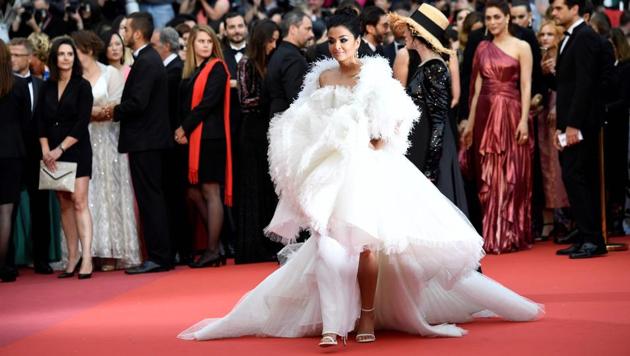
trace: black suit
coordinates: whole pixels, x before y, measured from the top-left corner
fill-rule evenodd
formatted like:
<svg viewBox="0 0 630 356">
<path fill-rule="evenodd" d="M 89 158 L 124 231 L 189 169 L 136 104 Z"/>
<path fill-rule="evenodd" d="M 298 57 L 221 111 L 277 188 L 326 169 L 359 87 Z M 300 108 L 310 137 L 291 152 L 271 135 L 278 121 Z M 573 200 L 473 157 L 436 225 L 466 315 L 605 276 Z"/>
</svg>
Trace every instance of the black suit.
<svg viewBox="0 0 630 356">
<path fill-rule="evenodd" d="M 35 265 L 43 265 L 49 262 L 49 248 L 51 236 L 50 225 L 50 213 L 49 209 L 50 191 L 44 190 L 39 190 L 39 177 L 40 161 L 42 157 L 41 148 L 38 135 L 37 122 L 33 118 L 33 113 L 36 107 L 43 83 L 42 80 L 31 75 L 29 90 L 32 94 L 28 96 L 29 105 L 28 106 L 30 114 L 25 130 L 26 160 L 23 181 L 28 191 L 29 197 L 31 224 L 31 237 L 33 252 L 33 260 Z M 33 100 L 31 103 L 31 96 L 32 95 Z"/>
<path fill-rule="evenodd" d="M 384 50 L 382 45 L 377 45 L 375 50 L 373 51 L 368 43 L 362 39 L 361 38 L 360 45 L 358 51 L 358 56 L 360 57 L 371 56 L 380 56 L 385 57 Z"/>
<path fill-rule="evenodd" d="M 156 51 L 149 45 L 140 51 L 132 67 L 124 87 L 121 103 L 114 108 L 114 121 L 120 121 L 119 153 L 128 153 L 131 176 L 138 204 L 149 260 L 165 267 L 170 266 L 172 258 L 170 248 L 168 218 L 162 184 L 164 151 L 173 145 L 173 133 L 170 129 L 168 79 L 162 60 Z"/>
<path fill-rule="evenodd" d="M 585 139 L 577 144 L 564 148 L 560 155 L 563 177 L 574 219 L 580 233 L 581 241 L 603 246 L 604 242 L 601 234 L 598 168 L 598 142 L 599 122 L 597 93 L 600 76 L 597 66 L 598 56 L 603 48 L 598 36 L 587 24 L 583 23 L 574 29 L 563 50 L 558 54 L 555 83 L 557 94 L 557 128 L 562 131 L 569 127 L 580 129 Z"/>
<path fill-rule="evenodd" d="M 164 191 L 169 219 L 171 250 L 174 259 L 176 253 L 178 253 L 180 262 L 188 262 L 192 252 L 192 231 L 188 223 L 186 197 L 186 190 L 188 186 L 187 168 L 188 156 L 188 150 L 186 145 L 175 144 L 173 137 L 173 146 L 166 151 L 165 158 L 164 181 Z M 177 55 L 166 67 L 168 81 L 169 103 L 169 113 L 170 129 L 173 133 L 181 124 L 181 119 L 179 115 L 179 86 L 182 80 L 183 62 Z"/>
<path fill-rule="evenodd" d="M 272 55 L 268 65 L 267 75 L 265 79 L 265 92 L 270 104 L 270 110 L 269 117 L 273 117 L 277 113 L 285 111 L 297 97 L 301 89 L 308 67 L 307 61 L 298 47 L 288 42 L 283 41 Z"/>
</svg>

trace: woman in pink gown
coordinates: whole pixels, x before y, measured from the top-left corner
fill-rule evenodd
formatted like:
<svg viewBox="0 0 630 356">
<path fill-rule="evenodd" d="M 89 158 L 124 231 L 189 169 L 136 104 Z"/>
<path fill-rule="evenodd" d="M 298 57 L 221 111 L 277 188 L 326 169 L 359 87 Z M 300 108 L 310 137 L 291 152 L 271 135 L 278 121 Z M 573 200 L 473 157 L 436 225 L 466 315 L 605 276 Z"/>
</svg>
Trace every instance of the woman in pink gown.
<svg viewBox="0 0 630 356">
<path fill-rule="evenodd" d="M 528 44 L 512 36 L 507 29 L 510 22 L 508 5 L 504 2 L 491 1 L 487 3 L 485 13 L 486 26 L 493 39 L 482 42 L 477 48 L 473 63 L 470 114 L 462 136 L 463 146 L 470 149 L 471 168 L 476 179 L 483 217 L 483 228 L 484 248 L 486 252 L 498 254 L 528 248 L 532 241 L 531 223 L 532 169 L 531 142 L 528 137 L 532 60 L 531 50 Z"/>
</svg>

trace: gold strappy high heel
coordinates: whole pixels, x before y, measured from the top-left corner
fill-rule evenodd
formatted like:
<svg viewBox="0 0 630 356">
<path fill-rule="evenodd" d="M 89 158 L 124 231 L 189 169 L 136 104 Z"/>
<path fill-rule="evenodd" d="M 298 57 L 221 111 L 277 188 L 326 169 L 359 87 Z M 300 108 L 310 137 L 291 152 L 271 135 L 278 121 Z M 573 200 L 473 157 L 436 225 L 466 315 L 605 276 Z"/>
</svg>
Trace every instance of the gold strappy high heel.
<svg viewBox="0 0 630 356">
<path fill-rule="evenodd" d="M 356 334 L 355 339 L 357 343 L 370 343 L 375 341 L 376 339 L 374 332 L 370 333 L 360 333 Z M 369 313 L 370 312 L 374 312 L 375 308 L 367 309 L 361 308 L 361 312 Z"/>
</svg>

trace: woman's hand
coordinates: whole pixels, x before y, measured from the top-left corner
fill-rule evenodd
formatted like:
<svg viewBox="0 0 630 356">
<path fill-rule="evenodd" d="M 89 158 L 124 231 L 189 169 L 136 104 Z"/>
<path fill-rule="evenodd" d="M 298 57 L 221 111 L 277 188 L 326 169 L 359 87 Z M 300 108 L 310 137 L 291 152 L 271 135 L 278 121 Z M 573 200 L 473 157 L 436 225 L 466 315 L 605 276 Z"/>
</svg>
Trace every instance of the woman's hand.
<svg viewBox="0 0 630 356">
<path fill-rule="evenodd" d="M 43 159 L 44 163 L 51 172 L 55 172 L 56 170 L 56 161 L 61 157 L 62 153 L 61 149 L 57 147 L 56 149 L 51 150 L 44 154 Z"/>
<path fill-rule="evenodd" d="M 521 120 L 518 125 L 516 131 L 515 135 L 515 139 L 519 145 L 520 145 L 524 144 L 528 142 L 528 122 L 524 120 Z"/>
<path fill-rule="evenodd" d="M 175 141 L 179 144 L 187 144 L 188 142 L 185 132 L 181 126 L 177 129 L 176 129 L 174 137 Z"/>
<path fill-rule="evenodd" d="M 465 149 L 469 149 L 472 144 L 473 140 L 473 125 L 475 124 L 468 120 L 466 120 L 465 125 L 463 121 L 461 126 L 459 127 L 463 126 L 463 130 L 461 132 L 460 138 L 461 144 Z"/>
</svg>

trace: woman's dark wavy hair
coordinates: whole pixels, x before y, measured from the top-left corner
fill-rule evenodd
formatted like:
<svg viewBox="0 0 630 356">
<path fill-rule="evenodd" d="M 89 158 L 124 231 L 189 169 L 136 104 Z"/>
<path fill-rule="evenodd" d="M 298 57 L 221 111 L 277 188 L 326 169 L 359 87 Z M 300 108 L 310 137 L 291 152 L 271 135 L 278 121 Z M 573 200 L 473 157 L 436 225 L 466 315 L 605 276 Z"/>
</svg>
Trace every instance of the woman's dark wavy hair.
<svg viewBox="0 0 630 356">
<path fill-rule="evenodd" d="M 359 17 L 355 11 L 352 8 L 347 7 L 338 9 L 335 13 L 326 20 L 326 25 L 327 31 L 334 27 L 338 27 L 340 26 L 345 28 L 352 33 L 355 38 L 358 38 L 361 34 L 361 25 Z"/>
<path fill-rule="evenodd" d="M 247 56 L 254 66 L 259 75 L 264 78 L 266 74 L 267 65 L 269 57 L 266 52 L 267 45 L 273 38 L 274 31 L 280 33 L 280 29 L 278 25 L 270 20 L 266 19 L 255 23 L 250 33 L 251 33 L 246 50 Z"/>
<path fill-rule="evenodd" d="M 54 81 L 58 81 L 60 77 L 60 73 L 59 68 L 57 62 L 57 54 L 61 45 L 68 45 L 71 47 L 74 54 L 74 59 L 73 63 L 71 76 L 74 77 L 78 76 L 78 77 L 82 76 L 82 69 L 77 53 L 77 49 L 75 44 L 72 38 L 68 36 L 62 36 L 54 39 L 52 45 L 47 63 L 50 71 L 50 79 Z"/>
</svg>

